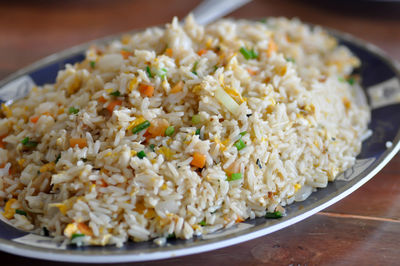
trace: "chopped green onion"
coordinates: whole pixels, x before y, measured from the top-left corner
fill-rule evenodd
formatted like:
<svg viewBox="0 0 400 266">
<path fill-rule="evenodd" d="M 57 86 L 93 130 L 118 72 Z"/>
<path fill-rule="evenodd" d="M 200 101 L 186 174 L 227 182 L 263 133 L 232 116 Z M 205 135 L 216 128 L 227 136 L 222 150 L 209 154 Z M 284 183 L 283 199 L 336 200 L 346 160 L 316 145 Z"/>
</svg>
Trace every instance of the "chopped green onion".
<svg viewBox="0 0 400 266">
<path fill-rule="evenodd" d="M 193 66 L 192 71 L 193 74 L 198 75 L 197 72 L 197 67 L 199 62 L 197 61 L 196 61 Z"/>
<path fill-rule="evenodd" d="M 205 221 L 206 220 L 202 220 L 199 224 L 199 225 L 204 226 L 206 226 L 207 225 Z"/>
<path fill-rule="evenodd" d="M 242 179 L 242 174 L 240 173 L 233 173 L 228 180 L 228 181 L 232 181 Z"/>
<path fill-rule="evenodd" d="M 90 65 L 92 69 L 93 68 L 94 70 L 96 62 L 94 61 L 90 61 Z"/>
<path fill-rule="evenodd" d="M 295 60 L 292 58 L 286 58 L 286 61 L 289 62 L 295 63 Z"/>
<path fill-rule="evenodd" d="M 267 22 L 267 19 L 265 18 L 262 19 L 258 22 L 265 23 Z"/>
<path fill-rule="evenodd" d="M 338 80 L 341 82 L 345 82 L 346 81 L 343 77 L 339 77 Z"/>
<path fill-rule="evenodd" d="M 282 213 L 278 211 L 274 211 L 276 212 L 267 212 L 265 216 L 265 218 L 273 219 L 277 219 L 283 217 Z"/>
<path fill-rule="evenodd" d="M 146 155 L 144 151 L 143 150 L 139 152 L 138 151 L 137 155 L 140 159 L 144 159 L 142 158 L 146 157 Z"/>
<path fill-rule="evenodd" d="M 239 105 L 236 102 L 230 95 L 225 92 L 225 90 L 220 87 L 218 87 L 215 92 L 215 96 L 218 101 L 232 113 L 235 114 L 237 113 L 239 109 Z"/>
<path fill-rule="evenodd" d="M 219 67 L 220 66 L 216 65 L 214 67 L 214 71 L 216 71 Z"/>
<path fill-rule="evenodd" d="M 169 234 L 167 237 L 167 239 L 175 239 L 176 237 L 175 233 L 171 233 L 173 234 Z"/>
<path fill-rule="evenodd" d="M 354 77 L 349 77 L 347 80 L 347 81 L 350 85 L 354 85 L 355 81 Z"/>
<path fill-rule="evenodd" d="M 196 129 L 195 134 L 196 135 L 200 135 L 200 129 Z"/>
<path fill-rule="evenodd" d="M 118 91 L 111 92 L 110 95 L 115 96 L 117 97 L 121 95 L 121 93 L 117 90 Z"/>
<path fill-rule="evenodd" d="M 147 66 L 146 69 L 146 71 L 149 77 L 151 78 L 154 76 L 152 74 L 149 66 Z"/>
<path fill-rule="evenodd" d="M 155 152 L 155 145 L 154 144 L 150 144 L 149 147 L 151 151 Z"/>
<path fill-rule="evenodd" d="M 27 214 L 24 210 L 16 209 L 15 212 L 17 214 L 27 216 Z"/>
<path fill-rule="evenodd" d="M 201 122 L 201 116 L 197 114 L 195 115 L 193 115 L 192 118 L 192 122 L 193 124 L 197 124 Z"/>
<path fill-rule="evenodd" d="M 49 230 L 45 227 L 42 228 L 44 236 L 50 236 L 50 234 Z"/>
<path fill-rule="evenodd" d="M 74 233 L 73 235 L 72 233 L 71 240 L 72 240 L 76 238 L 83 237 L 86 235 L 84 234 Z"/>
<path fill-rule="evenodd" d="M 32 141 L 29 140 L 29 137 L 24 138 L 21 142 L 24 146 L 29 147 L 36 147 L 38 144 L 38 142 Z"/>
<path fill-rule="evenodd" d="M 243 55 L 246 60 L 253 59 L 254 59 L 258 58 L 258 54 L 252 49 L 253 50 L 248 50 L 244 47 L 241 47 L 240 50 L 241 54 Z"/>
<path fill-rule="evenodd" d="M 74 107 L 70 107 L 69 110 L 69 114 L 77 114 L 79 111 L 80 110 Z"/>
<path fill-rule="evenodd" d="M 56 158 L 55 163 L 57 163 L 61 157 L 61 154 L 59 154 Z"/>
<path fill-rule="evenodd" d="M 140 124 L 136 126 L 132 129 L 132 133 L 135 134 L 149 127 L 150 126 L 150 122 L 147 120 L 145 121 Z"/>
<path fill-rule="evenodd" d="M 158 70 L 157 75 L 163 79 L 164 79 L 167 73 L 167 69 L 165 68 L 160 68 L 162 69 Z"/>
<path fill-rule="evenodd" d="M 247 131 L 244 131 L 239 134 L 242 136 L 243 136 L 247 134 Z"/>
<path fill-rule="evenodd" d="M 243 141 L 242 139 L 239 139 L 234 145 L 237 149 L 239 151 L 244 148 L 246 147 L 246 145 Z"/>
<path fill-rule="evenodd" d="M 166 130 L 165 131 L 165 135 L 167 136 L 171 136 L 174 132 L 174 126 L 168 126 Z"/>
</svg>

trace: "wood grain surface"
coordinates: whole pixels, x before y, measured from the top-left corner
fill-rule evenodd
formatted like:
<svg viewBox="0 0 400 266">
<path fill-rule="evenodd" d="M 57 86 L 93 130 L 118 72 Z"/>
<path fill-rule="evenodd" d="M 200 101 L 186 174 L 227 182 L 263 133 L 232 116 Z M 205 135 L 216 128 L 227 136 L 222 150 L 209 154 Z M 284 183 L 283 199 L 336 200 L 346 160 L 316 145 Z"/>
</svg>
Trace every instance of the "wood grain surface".
<svg viewBox="0 0 400 266">
<path fill-rule="evenodd" d="M 221 265 L 225 264 L 238 265 L 398 265 L 400 260 L 400 157 L 396 156 L 384 169 L 365 185 L 345 199 L 325 210 L 303 221 L 275 233 L 240 244 L 210 252 L 165 260 L 141 263 L 141 265 Z M 101 0 L 69 1 L 42 1 L 0 1 L 0 79 L 25 66 L 43 57 L 80 43 L 111 34 L 168 22 L 174 16 L 182 18 L 201 1 L 159 0 L 135 1 L 120 0 L 110 1 Z M 400 4 L 373 1 L 314 1 L 265 0 L 252 2 L 231 15 L 238 18 L 261 18 L 267 16 L 276 16 L 297 17 L 304 21 L 345 31 L 378 46 L 396 60 L 400 60 Z M 71 265 L 67 263 L 49 262 L 16 256 L 0 252 L 1 265 Z M 134 263 L 124 263 L 118 265 L 134 265 Z"/>
</svg>

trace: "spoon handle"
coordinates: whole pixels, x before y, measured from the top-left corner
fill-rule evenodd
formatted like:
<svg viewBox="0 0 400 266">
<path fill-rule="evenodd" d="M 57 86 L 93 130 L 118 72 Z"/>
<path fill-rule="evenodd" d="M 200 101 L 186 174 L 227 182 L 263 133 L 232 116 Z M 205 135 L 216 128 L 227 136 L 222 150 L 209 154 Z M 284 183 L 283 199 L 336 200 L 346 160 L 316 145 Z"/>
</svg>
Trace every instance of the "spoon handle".
<svg viewBox="0 0 400 266">
<path fill-rule="evenodd" d="M 197 6 L 192 12 L 195 18 L 197 23 L 205 25 L 219 18 L 220 18 L 238 8 L 251 1 L 252 0 L 205 0 Z"/>
</svg>

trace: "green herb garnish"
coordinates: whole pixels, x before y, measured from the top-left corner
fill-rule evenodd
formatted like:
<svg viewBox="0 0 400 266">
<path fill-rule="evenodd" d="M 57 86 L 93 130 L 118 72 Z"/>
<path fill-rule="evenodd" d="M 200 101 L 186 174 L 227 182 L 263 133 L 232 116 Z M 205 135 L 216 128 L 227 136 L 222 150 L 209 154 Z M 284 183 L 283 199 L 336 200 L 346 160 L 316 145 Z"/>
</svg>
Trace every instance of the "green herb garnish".
<svg viewBox="0 0 400 266">
<path fill-rule="evenodd" d="M 199 222 L 199 225 L 204 226 L 206 226 L 207 225 L 205 221 L 206 220 L 201 220 L 203 221 Z"/>
<path fill-rule="evenodd" d="M 74 233 L 73 235 L 72 233 L 71 240 L 72 240 L 76 238 L 83 237 L 86 235 L 84 234 Z"/>
<path fill-rule="evenodd" d="M 247 134 L 247 131 L 244 131 L 239 134 L 242 136 L 243 136 Z"/>
<path fill-rule="evenodd" d="M 355 80 L 354 77 L 349 77 L 347 80 L 347 81 L 350 85 L 354 85 L 355 84 Z"/>
<path fill-rule="evenodd" d="M 147 120 L 145 121 L 140 124 L 136 126 L 132 129 L 132 133 L 135 134 L 149 127 L 150 126 L 150 122 Z"/>
<path fill-rule="evenodd" d="M 121 93 L 117 90 L 118 91 L 111 92 L 110 95 L 117 97 L 121 95 Z"/>
<path fill-rule="evenodd" d="M 234 143 L 234 145 L 237 149 L 239 151 L 247 146 L 246 145 L 243 141 L 244 140 L 240 139 L 238 141 Z"/>
<path fill-rule="evenodd" d="M 25 147 L 36 147 L 38 144 L 38 142 L 32 141 L 29 140 L 29 137 L 24 138 L 21 142 Z"/>
<path fill-rule="evenodd" d="M 200 135 L 200 129 L 196 129 L 195 134 L 196 135 Z"/>
<path fill-rule="evenodd" d="M 232 181 L 242 179 L 242 174 L 240 173 L 233 173 L 228 179 L 228 181 Z"/>
<path fill-rule="evenodd" d="M 176 237 L 175 233 L 171 233 L 173 234 L 169 234 L 167 237 L 167 239 L 175 239 Z"/>
<path fill-rule="evenodd" d="M 193 66 L 192 71 L 193 74 L 198 75 L 197 72 L 197 68 L 199 61 L 196 61 Z"/>
<path fill-rule="evenodd" d="M 94 61 L 90 61 L 90 65 L 92 69 L 93 68 L 94 70 L 96 62 Z"/>
<path fill-rule="evenodd" d="M 27 216 L 27 214 L 24 210 L 16 209 L 15 212 L 17 214 Z"/>
<path fill-rule="evenodd" d="M 158 70 L 157 74 L 160 78 L 164 79 L 165 78 L 167 73 L 167 69 L 165 68 L 160 68 L 162 69 Z"/>
<path fill-rule="evenodd" d="M 155 152 L 155 145 L 154 144 L 150 144 L 149 147 L 151 151 Z"/>
<path fill-rule="evenodd" d="M 174 132 L 174 126 L 168 126 L 166 130 L 165 131 L 165 135 L 167 136 L 171 136 Z"/>
<path fill-rule="evenodd" d="M 146 157 L 146 155 L 144 151 L 143 150 L 139 152 L 138 151 L 137 155 L 140 159 L 144 159 L 142 158 Z"/>
<path fill-rule="evenodd" d="M 61 154 L 59 154 L 56 158 L 55 163 L 57 163 L 61 157 Z"/>
<path fill-rule="evenodd" d="M 258 54 L 252 49 L 253 50 L 249 50 L 244 47 L 241 47 L 240 50 L 241 54 L 243 55 L 246 60 L 253 59 L 254 59 L 258 58 Z"/>
<path fill-rule="evenodd" d="M 70 107 L 69 110 L 69 114 L 77 114 L 79 111 L 80 110 L 74 107 Z"/>
<path fill-rule="evenodd" d="M 153 75 L 152 74 L 149 66 L 147 66 L 146 69 L 146 71 L 149 77 L 152 78 L 153 78 Z"/>
<path fill-rule="evenodd" d="M 193 124 L 197 124 L 201 122 L 201 116 L 197 114 L 195 115 L 193 115 L 192 118 L 192 122 Z"/>
<path fill-rule="evenodd" d="M 286 61 L 289 62 L 295 63 L 295 60 L 292 58 L 286 58 Z"/>
<path fill-rule="evenodd" d="M 283 217 L 282 213 L 278 211 L 274 211 L 276 212 L 267 212 L 265 216 L 265 218 L 272 219 L 277 219 Z"/>
</svg>

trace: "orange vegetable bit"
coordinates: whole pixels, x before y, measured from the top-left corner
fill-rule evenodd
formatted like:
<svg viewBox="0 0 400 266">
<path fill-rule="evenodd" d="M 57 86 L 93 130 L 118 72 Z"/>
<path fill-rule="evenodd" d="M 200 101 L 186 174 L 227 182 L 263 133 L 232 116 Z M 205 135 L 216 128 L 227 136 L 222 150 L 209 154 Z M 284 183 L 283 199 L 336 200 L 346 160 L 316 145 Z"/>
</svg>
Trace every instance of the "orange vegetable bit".
<svg viewBox="0 0 400 266">
<path fill-rule="evenodd" d="M 235 223 L 239 223 L 244 221 L 245 220 L 241 217 L 238 217 L 235 221 Z"/>
<path fill-rule="evenodd" d="M 165 51 L 165 55 L 170 56 L 168 57 L 172 57 L 173 53 L 173 50 L 171 48 L 167 48 Z"/>
<path fill-rule="evenodd" d="M 129 57 L 130 56 L 134 55 L 130 52 L 125 50 L 121 50 L 120 53 L 122 55 L 124 59 L 128 59 Z"/>
<path fill-rule="evenodd" d="M 4 136 L 0 136 L 0 148 L 5 148 L 5 144 L 6 145 L 3 141 L 4 138 L 8 136 L 6 135 L 2 135 Z"/>
<path fill-rule="evenodd" d="M 147 131 L 151 137 L 163 136 L 165 135 L 165 131 L 168 127 L 169 126 L 169 122 L 167 120 L 160 118 L 152 120 L 150 126 Z"/>
<path fill-rule="evenodd" d="M 99 102 L 104 103 L 108 101 L 102 96 L 100 96 L 98 100 Z"/>
<path fill-rule="evenodd" d="M 154 91 L 154 87 L 149 85 L 144 84 L 140 84 L 139 89 L 139 90 L 142 95 L 142 96 L 151 97 L 153 96 Z"/>
<path fill-rule="evenodd" d="M 202 49 L 200 50 L 196 53 L 200 56 L 201 56 L 206 53 L 207 53 L 208 50 L 206 49 Z"/>
<path fill-rule="evenodd" d="M 271 57 L 272 53 L 277 51 L 278 50 L 278 46 L 277 45 L 272 38 L 271 40 L 270 38 L 270 41 L 268 45 L 267 54 L 268 57 Z"/>
<path fill-rule="evenodd" d="M 193 159 L 190 164 L 193 166 L 200 168 L 203 168 L 205 165 L 206 160 L 206 156 L 203 154 L 198 152 L 194 152 L 193 157 Z"/>
<path fill-rule="evenodd" d="M 170 92 L 173 93 L 177 93 L 181 91 L 182 91 L 184 84 L 184 82 L 183 81 L 179 81 L 178 83 L 173 86 Z"/>
<path fill-rule="evenodd" d="M 257 71 L 253 70 L 249 68 L 247 70 L 249 74 L 254 76 L 255 75 L 257 74 Z"/>
<path fill-rule="evenodd" d="M 77 227 L 79 231 L 83 234 L 87 235 L 88 236 L 93 236 L 93 233 L 90 227 L 84 223 L 81 222 L 77 224 Z"/>
<path fill-rule="evenodd" d="M 113 100 L 115 101 L 111 101 L 107 106 L 106 109 L 112 113 L 115 107 L 118 106 L 122 105 L 122 100 Z"/>
<path fill-rule="evenodd" d="M 69 140 L 70 146 L 70 147 L 74 148 L 77 144 L 78 146 L 78 147 L 82 149 L 83 148 L 87 146 L 87 143 L 86 139 L 82 138 L 72 138 Z"/>
<path fill-rule="evenodd" d="M 32 116 L 31 118 L 30 116 L 30 121 L 33 123 L 37 123 L 40 117 L 41 116 Z"/>
</svg>

